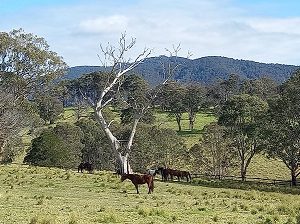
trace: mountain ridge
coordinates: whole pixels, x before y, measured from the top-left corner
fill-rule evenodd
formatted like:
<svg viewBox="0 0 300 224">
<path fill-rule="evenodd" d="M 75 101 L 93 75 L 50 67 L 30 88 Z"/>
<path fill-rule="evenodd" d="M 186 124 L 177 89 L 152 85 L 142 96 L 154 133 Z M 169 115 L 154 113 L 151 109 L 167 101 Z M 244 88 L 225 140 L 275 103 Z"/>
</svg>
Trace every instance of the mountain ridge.
<svg viewBox="0 0 300 224">
<path fill-rule="evenodd" d="M 271 78 L 278 82 L 282 82 L 289 78 L 293 72 L 300 68 L 299 66 L 276 63 L 265 63 L 241 59 L 237 59 L 220 56 L 207 56 L 194 59 L 190 59 L 182 57 L 169 57 L 162 55 L 161 56 L 151 57 L 147 58 L 132 71 L 132 72 L 140 75 L 152 85 L 156 85 L 162 81 L 164 76 L 163 64 L 167 65 L 169 64 L 173 65 L 177 63 L 180 64 L 174 75 L 174 79 L 183 82 L 192 82 L 211 83 L 217 80 L 226 78 L 231 74 L 237 74 L 246 79 L 252 79 L 266 76 Z M 63 79 L 72 79 L 80 77 L 81 75 L 104 70 L 104 67 L 100 66 L 76 66 L 70 67 Z"/>
</svg>

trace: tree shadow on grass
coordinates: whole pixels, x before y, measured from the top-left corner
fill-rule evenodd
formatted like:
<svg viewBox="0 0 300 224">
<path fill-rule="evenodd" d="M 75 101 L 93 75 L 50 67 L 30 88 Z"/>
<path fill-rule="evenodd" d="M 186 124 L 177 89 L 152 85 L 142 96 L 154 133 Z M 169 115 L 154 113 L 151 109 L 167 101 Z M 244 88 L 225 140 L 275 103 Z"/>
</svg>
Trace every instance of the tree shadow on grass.
<svg viewBox="0 0 300 224">
<path fill-rule="evenodd" d="M 255 181 L 247 181 L 243 182 L 238 180 L 227 180 L 209 179 L 205 179 L 195 178 L 191 181 L 193 182 L 174 181 L 164 182 L 167 183 L 174 183 L 182 185 L 197 186 L 207 187 L 214 188 L 223 188 L 228 189 L 245 190 L 249 191 L 251 190 L 255 190 L 263 192 L 272 192 L 288 194 L 299 195 L 300 193 L 300 186 L 292 187 L 287 184 L 288 185 L 283 185 L 283 186 L 270 184 L 257 182 Z"/>
</svg>

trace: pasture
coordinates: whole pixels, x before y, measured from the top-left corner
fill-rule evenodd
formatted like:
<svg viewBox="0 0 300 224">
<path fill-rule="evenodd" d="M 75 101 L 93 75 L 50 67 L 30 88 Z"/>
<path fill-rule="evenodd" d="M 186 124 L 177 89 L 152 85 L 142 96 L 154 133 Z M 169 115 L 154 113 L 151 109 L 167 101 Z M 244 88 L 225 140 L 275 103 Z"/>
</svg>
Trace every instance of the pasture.
<svg viewBox="0 0 300 224">
<path fill-rule="evenodd" d="M 148 196 L 146 185 L 140 186 L 140 194 L 137 195 L 134 185 L 129 181 L 120 182 L 120 178 L 109 172 L 96 172 L 92 174 L 85 173 L 81 174 L 74 170 L 65 171 L 61 169 L 35 167 L 13 164 L 15 165 L 0 166 L 0 223 L 7 224 L 14 223 L 23 224 L 42 224 L 109 223 L 211 223 L 241 224 L 300 223 L 299 213 L 300 205 L 299 189 L 286 189 L 284 194 L 280 188 L 266 189 L 262 190 L 249 188 L 245 190 L 237 189 L 242 187 L 230 185 L 231 189 L 225 184 L 218 185 L 200 180 L 193 180 L 192 185 L 184 182 L 161 182 L 159 175 L 154 182 L 154 193 Z M 278 192 L 269 192 L 269 190 Z"/>
</svg>

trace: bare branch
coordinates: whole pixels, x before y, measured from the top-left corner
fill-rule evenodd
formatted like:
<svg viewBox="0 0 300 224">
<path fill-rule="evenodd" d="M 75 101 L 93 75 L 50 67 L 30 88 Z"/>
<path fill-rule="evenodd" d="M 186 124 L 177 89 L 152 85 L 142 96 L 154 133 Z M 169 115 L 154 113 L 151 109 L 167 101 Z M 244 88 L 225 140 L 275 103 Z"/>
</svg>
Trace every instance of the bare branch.
<svg viewBox="0 0 300 224">
<path fill-rule="evenodd" d="M 108 123 L 107 127 L 109 128 L 110 126 L 115 120 L 112 120 Z"/>
<path fill-rule="evenodd" d="M 95 107 L 95 103 L 81 91 L 80 87 L 79 90 L 79 91 L 83 98 L 93 107 Z"/>
</svg>

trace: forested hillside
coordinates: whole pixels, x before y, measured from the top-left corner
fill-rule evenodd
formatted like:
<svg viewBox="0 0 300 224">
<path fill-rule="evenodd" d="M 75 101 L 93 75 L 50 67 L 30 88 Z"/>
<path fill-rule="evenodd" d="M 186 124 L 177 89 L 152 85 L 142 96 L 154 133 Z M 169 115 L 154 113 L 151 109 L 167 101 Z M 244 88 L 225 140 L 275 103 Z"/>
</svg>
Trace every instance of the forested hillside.
<svg viewBox="0 0 300 224">
<path fill-rule="evenodd" d="M 239 60 L 225 57 L 213 56 L 204 57 L 192 60 L 185 58 L 160 56 L 158 57 L 154 57 L 148 58 L 133 71 L 134 72 L 140 74 L 150 83 L 154 85 L 160 82 L 163 78 L 164 70 L 162 65 L 170 63 L 175 63 L 180 65 L 174 74 L 174 78 L 183 82 L 195 81 L 205 83 L 211 83 L 218 79 L 225 79 L 231 74 L 237 74 L 244 78 L 254 79 L 265 76 L 269 77 L 279 82 L 285 81 L 298 67 L 293 65 L 273 64 L 268 64 L 245 60 Z M 101 70 L 104 68 L 100 66 L 77 66 L 75 67 L 71 67 L 65 77 L 67 79 L 72 79 L 80 77 L 81 75 Z"/>
</svg>

